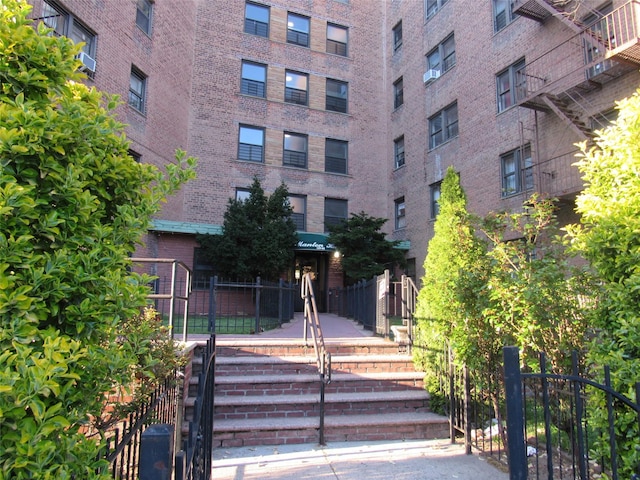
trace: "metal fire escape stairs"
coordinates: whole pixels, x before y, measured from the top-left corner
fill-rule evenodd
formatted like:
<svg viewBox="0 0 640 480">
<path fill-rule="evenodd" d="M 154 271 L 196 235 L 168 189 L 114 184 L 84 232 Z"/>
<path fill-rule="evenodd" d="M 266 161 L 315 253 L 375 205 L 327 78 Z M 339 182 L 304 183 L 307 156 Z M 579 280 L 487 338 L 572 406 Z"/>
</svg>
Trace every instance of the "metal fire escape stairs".
<svg viewBox="0 0 640 480">
<path fill-rule="evenodd" d="M 596 15 L 596 20 L 586 25 L 578 19 L 575 11 L 563 9 L 575 3 L 570 1 L 538 0 L 516 0 L 513 5 L 513 12 L 519 15 L 543 23 L 552 18 L 557 19 L 575 33 L 570 42 L 581 45 L 584 58 L 584 72 L 576 76 L 576 81 L 568 84 L 565 78 L 550 79 L 550 67 L 544 68 L 544 63 L 540 61 L 537 66 L 527 64 L 523 85 L 526 92 L 519 100 L 519 106 L 554 113 L 561 119 L 576 133 L 586 139 L 592 139 L 592 131 L 579 114 L 579 110 L 587 111 L 576 99 L 583 93 L 601 88 L 602 84 L 634 69 L 640 64 L 640 37 L 638 20 L 640 16 L 640 1 L 633 0 L 606 14 L 591 12 Z M 547 54 L 554 55 L 554 51 Z"/>
</svg>

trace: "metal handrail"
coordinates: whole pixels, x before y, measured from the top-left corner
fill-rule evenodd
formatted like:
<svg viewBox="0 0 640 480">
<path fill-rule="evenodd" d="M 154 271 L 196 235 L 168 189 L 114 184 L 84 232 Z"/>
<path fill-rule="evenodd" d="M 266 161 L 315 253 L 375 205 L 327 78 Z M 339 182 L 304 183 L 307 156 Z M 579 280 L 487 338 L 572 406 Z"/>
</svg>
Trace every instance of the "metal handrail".
<svg viewBox="0 0 640 480">
<path fill-rule="evenodd" d="M 331 383 L 331 355 L 326 349 L 318 314 L 317 306 L 312 283 L 313 277 L 311 273 L 303 274 L 301 289 L 301 296 L 304 301 L 304 342 L 308 347 L 308 330 L 311 331 L 313 343 L 320 380 L 320 409 L 319 442 L 321 446 L 325 444 L 324 438 L 325 388 L 326 384 Z"/>
</svg>

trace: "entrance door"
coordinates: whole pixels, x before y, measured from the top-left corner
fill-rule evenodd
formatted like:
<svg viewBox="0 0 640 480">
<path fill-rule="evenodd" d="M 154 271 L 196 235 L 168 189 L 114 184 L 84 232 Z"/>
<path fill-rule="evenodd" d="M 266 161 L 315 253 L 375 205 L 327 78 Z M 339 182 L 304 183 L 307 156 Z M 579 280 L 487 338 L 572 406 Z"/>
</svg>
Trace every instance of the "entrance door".
<svg viewBox="0 0 640 480">
<path fill-rule="evenodd" d="M 325 253 L 309 253 L 297 252 L 295 259 L 295 273 L 294 277 L 299 277 L 301 279 L 304 274 L 312 273 L 315 279 L 313 285 L 317 308 L 321 312 L 326 312 L 326 295 L 328 255 Z M 300 296 L 301 290 L 301 284 L 299 280 L 297 282 L 296 298 L 294 306 L 295 311 L 303 311 L 304 307 L 304 302 Z"/>
</svg>

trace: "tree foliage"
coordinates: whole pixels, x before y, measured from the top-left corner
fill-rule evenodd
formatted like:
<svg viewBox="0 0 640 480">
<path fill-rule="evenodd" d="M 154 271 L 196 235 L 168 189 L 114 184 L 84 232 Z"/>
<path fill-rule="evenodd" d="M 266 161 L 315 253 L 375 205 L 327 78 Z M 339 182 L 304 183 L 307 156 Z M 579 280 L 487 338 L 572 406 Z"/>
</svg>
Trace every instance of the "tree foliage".
<svg viewBox="0 0 640 480">
<path fill-rule="evenodd" d="M 368 280 L 374 276 L 383 273 L 386 268 L 392 269 L 396 265 L 403 267 L 406 262 L 404 252 L 396 247 L 400 242 L 387 240 L 384 233 L 380 231 L 388 219 L 372 217 L 364 212 L 353 214 L 349 219 L 338 224 L 329 226 L 329 233 L 328 242 L 332 243 L 342 255 L 342 268 L 348 284 L 352 284 L 364 279 Z"/>
<path fill-rule="evenodd" d="M 292 209 L 288 200 L 288 188 L 282 183 L 270 196 L 266 196 L 259 180 L 255 178 L 250 189 L 250 195 L 246 200 L 230 199 L 224 216 L 223 235 L 199 235 L 197 239 L 203 250 L 203 256 L 213 264 L 216 274 L 227 277 L 248 279 L 258 277 L 269 280 L 275 280 L 292 265 L 295 246 L 297 242 L 296 227 L 291 217 Z"/>
<path fill-rule="evenodd" d="M 640 379 L 640 259 L 640 151 L 640 89 L 633 96 L 618 103 L 618 118 L 611 126 L 599 132 L 592 147 L 583 144 L 581 158 L 577 164 L 586 183 L 586 187 L 577 199 L 577 210 L 581 215 L 581 225 L 575 225 L 570 231 L 574 245 L 589 261 L 601 279 L 605 294 L 596 311 L 594 326 L 597 330 L 596 339 L 590 347 L 589 357 L 595 375 L 601 378 L 603 365 L 610 366 L 612 387 L 630 398 L 635 398 L 635 385 Z M 616 413 L 616 436 L 621 467 L 620 478 L 631 478 L 640 462 L 640 451 L 637 447 L 640 434 L 636 416 L 628 410 L 620 409 Z M 607 414 L 603 398 L 600 398 L 600 410 L 593 420 L 600 426 L 606 425 Z M 610 457 L 604 440 L 600 452 L 606 458 Z"/>
<path fill-rule="evenodd" d="M 140 342 L 137 347 L 121 342 L 125 320 L 136 317 L 146 302 L 147 279 L 130 272 L 130 258 L 162 200 L 193 175 L 193 161 L 179 151 L 175 164 L 167 166 L 165 175 L 151 165 L 137 164 L 128 154 L 128 143 L 113 113 L 117 100 L 82 84 L 75 55 L 80 49 L 65 37 L 51 36 L 41 25 L 36 31 L 26 17 L 31 7 L 17 0 L 2 0 L 0 7 L 0 211 L 0 479 L 43 478 L 95 478 L 102 463 L 97 454 L 101 442 L 84 437 L 81 429 L 103 413 L 105 395 L 118 385 L 129 386 L 138 360 L 149 352 L 149 342 L 132 334 Z M 153 377 L 153 369 L 143 370 Z"/>
</svg>

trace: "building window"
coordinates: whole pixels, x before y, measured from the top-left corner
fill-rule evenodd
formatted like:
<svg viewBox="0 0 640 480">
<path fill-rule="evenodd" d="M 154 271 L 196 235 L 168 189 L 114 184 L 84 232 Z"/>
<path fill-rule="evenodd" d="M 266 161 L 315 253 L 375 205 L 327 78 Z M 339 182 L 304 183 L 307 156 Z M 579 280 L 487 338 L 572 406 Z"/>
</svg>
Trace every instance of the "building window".
<svg viewBox="0 0 640 480">
<path fill-rule="evenodd" d="M 236 188 L 235 196 L 235 200 L 238 201 L 243 202 L 249 199 L 251 194 L 250 189 L 246 188 Z"/>
<path fill-rule="evenodd" d="M 268 6 L 247 2 L 245 6 L 245 15 L 244 32 L 255 35 L 268 38 L 269 34 L 269 22 L 270 10 Z"/>
<path fill-rule="evenodd" d="M 458 135 L 458 116 L 457 103 L 453 103 L 453 104 L 441 110 L 433 116 L 429 118 L 429 131 L 430 135 L 429 146 L 432 149 L 444 143 Z"/>
<path fill-rule="evenodd" d="M 141 72 L 134 67 L 132 67 L 130 75 L 129 105 L 142 113 L 145 113 L 145 97 L 147 82 L 147 77 Z"/>
<path fill-rule="evenodd" d="M 394 108 L 396 109 L 400 107 L 403 103 L 403 78 L 401 77 L 393 83 L 394 103 Z"/>
<path fill-rule="evenodd" d="M 325 144 L 325 172 L 333 173 L 346 174 L 347 170 L 348 142 L 334 139 L 326 139 Z"/>
<path fill-rule="evenodd" d="M 398 51 L 401 47 L 403 42 L 402 25 L 402 21 L 401 21 L 393 28 L 392 32 L 393 38 L 393 49 L 394 53 Z"/>
<path fill-rule="evenodd" d="M 343 56 L 347 56 L 348 52 L 347 46 L 348 44 L 348 29 L 345 27 L 333 24 L 327 24 L 327 32 L 326 49 L 327 53 Z"/>
<path fill-rule="evenodd" d="M 266 65 L 246 61 L 242 61 L 241 93 L 247 95 L 255 96 L 264 98 L 266 94 L 266 75 L 267 69 Z"/>
<path fill-rule="evenodd" d="M 202 248 L 194 248 L 193 271 L 193 276 L 192 287 L 197 290 L 208 289 L 210 286 L 210 280 L 214 275 L 214 268 L 204 256 Z"/>
<path fill-rule="evenodd" d="M 451 68 L 456 65 L 455 44 L 454 35 L 451 34 L 440 44 L 427 55 L 427 69 L 437 71 L 438 76 L 449 70 Z"/>
<path fill-rule="evenodd" d="M 344 113 L 347 113 L 348 87 L 348 83 L 331 79 L 326 79 L 326 110 Z"/>
<path fill-rule="evenodd" d="M 287 24 L 287 43 L 308 47 L 309 45 L 310 18 L 292 13 L 288 13 Z"/>
<path fill-rule="evenodd" d="M 148 35 L 152 34 L 151 33 L 152 8 L 152 4 L 150 0 L 137 0 L 136 23 L 138 27 Z"/>
<path fill-rule="evenodd" d="M 401 229 L 406 227 L 406 220 L 405 201 L 404 197 L 399 197 L 401 198 L 396 199 L 394 203 L 395 207 L 395 230 Z"/>
<path fill-rule="evenodd" d="M 283 165 L 301 168 L 307 168 L 307 136 L 305 135 L 290 133 L 284 133 Z"/>
<path fill-rule="evenodd" d="M 394 167 L 397 168 L 404 166 L 405 162 L 405 156 L 404 135 L 394 140 Z"/>
<path fill-rule="evenodd" d="M 502 193 L 502 197 L 507 197 L 522 192 L 528 191 L 534 188 L 533 168 L 530 145 L 527 145 L 502 155 L 501 155 Z"/>
<path fill-rule="evenodd" d="M 307 105 L 308 99 L 308 76 L 304 74 L 286 71 L 285 82 L 285 102 L 298 104 L 301 105 Z"/>
<path fill-rule="evenodd" d="M 526 97 L 526 87 L 525 60 L 522 59 L 509 67 L 496 76 L 497 88 L 497 96 L 498 112 L 502 112 L 512 106 L 516 105 L 516 103 Z"/>
<path fill-rule="evenodd" d="M 71 39 L 75 43 L 84 43 L 81 50 L 86 56 L 90 57 L 90 61 L 83 63 L 85 67 L 88 65 L 90 68 L 85 68 L 86 73 L 91 78 L 95 70 L 96 44 L 96 35 L 93 33 L 76 18 L 60 8 L 52 2 L 45 1 L 43 7 L 42 20 L 45 25 L 53 30 L 53 34 L 57 36 L 65 36 Z"/>
<path fill-rule="evenodd" d="M 435 15 L 447 2 L 449 0 L 425 0 L 425 6 L 426 18 L 428 19 Z"/>
<path fill-rule="evenodd" d="M 142 158 L 141 154 L 133 150 L 129 149 L 128 153 L 131 158 L 137 163 L 140 163 Z"/>
<path fill-rule="evenodd" d="M 494 22 L 494 29 L 496 33 L 504 28 L 516 18 L 516 16 L 513 12 L 513 6 L 514 0 L 493 0 Z"/>
<path fill-rule="evenodd" d="M 337 225 L 347 220 L 348 218 L 348 204 L 347 200 L 330 198 L 325 198 L 324 207 L 324 216 L 325 232 L 329 232 L 329 226 Z"/>
<path fill-rule="evenodd" d="M 301 195 L 290 195 L 288 198 L 292 211 L 291 217 L 296 227 L 296 231 L 306 231 L 306 197 Z"/>
<path fill-rule="evenodd" d="M 440 206 L 439 204 L 441 192 L 441 182 L 438 182 L 430 185 L 430 209 L 431 219 L 435 219 L 439 213 Z"/>
<path fill-rule="evenodd" d="M 240 126 L 239 133 L 238 159 L 243 160 L 262 163 L 264 160 L 264 150 L 265 134 L 264 129 L 256 127 L 246 126 Z"/>
</svg>

